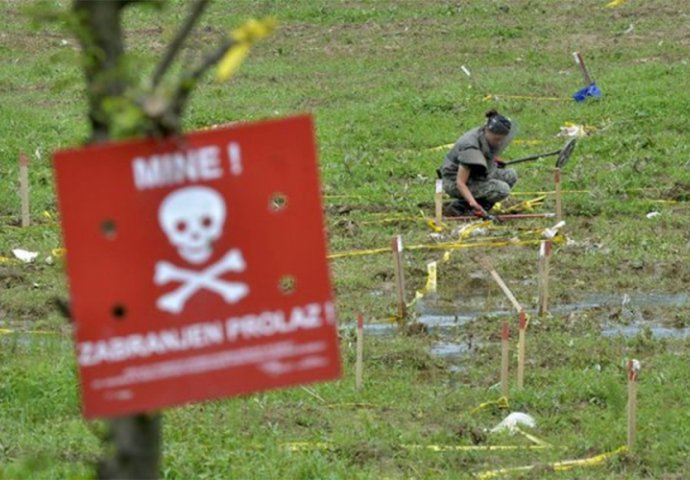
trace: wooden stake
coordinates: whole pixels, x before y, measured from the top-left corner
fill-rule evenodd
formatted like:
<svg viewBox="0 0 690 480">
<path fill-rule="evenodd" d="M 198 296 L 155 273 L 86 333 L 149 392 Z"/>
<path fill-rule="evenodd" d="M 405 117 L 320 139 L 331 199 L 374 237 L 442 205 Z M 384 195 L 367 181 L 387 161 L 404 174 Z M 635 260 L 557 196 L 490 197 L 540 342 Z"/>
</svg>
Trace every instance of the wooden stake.
<svg viewBox="0 0 690 480">
<path fill-rule="evenodd" d="M 547 212 L 545 213 L 517 214 L 503 214 L 497 215 L 498 219 L 502 221 L 511 220 L 529 219 L 540 218 L 551 218 L 556 217 L 554 213 Z M 463 215 L 465 216 L 447 217 L 443 218 L 447 221 L 460 221 L 475 220 L 478 218 L 473 215 Z"/>
<path fill-rule="evenodd" d="M 561 169 L 556 167 L 554 176 L 555 186 L 555 190 L 556 212 L 556 218 L 557 222 L 563 221 L 562 208 L 561 183 Z"/>
<path fill-rule="evenodd" d="M 442 180 L 438 179 L 435 185 L 435 222 L 437 226 L 440 226 L 442 222 L 442 192 L 443 194 Z"/>
<path fill-rule="evenodd" d="M 402 323 L 406 316 L 405 285 L 403 263 L 403 244 L 401 235 L 393 236 L 392 246 L 394 262 L 398 307 L 398 317 Z"/>
<path fill-rule="evenodd" d="M 501 339 L 502 349 L 501 372 L 501 388 L 502 396 L 508 398 L 508 386 L 509 364 L 509 321 L 504 321 L 502 329 Z"/>
<path fill-rule="evenodd" d="M 356 385 L 356 389 L 360 391 L 362 387 L 363 365 L 363 317 L 361 313 L 359 313 L 357 319 L 356 353 L 355 379 Z"/>
<path fill-rule="evenodd" d="M 524 385 L 525 354 L 525 344 L 526 322 L 526 315 L 524 311 L 521 311 L 519 315 L 519 325 L 518 348 L 517 382 L 517 389 L 523 389 Z"/>
<path fill-rule="evenodd" d="M 593 81 L 585 65 L 583 58 L 579 52 L 572 52 L 575 59 L 576 63 L 579 67 L 583 76 L 583 79 L 586 85 L 587 86 L 592 85 Z"/>
<path fill-rule="evenodd" d="M 30 224 L 29 192 L 28 169 L 28 157 L 23 153 L 19 155 L 19 172 L 20 190 L 21 212 L 21 227 L 28 227 Z"/>
<path fill-rule="evenodd" d="M 549 278 L 549 260 L 551 255 L 552 245 L 551 240 L 545 240 L 540 243 L 539 264 L 539 303 L 538 314 L 541 318 L 548 313 Z"/>
<path fill-rule="evenodd" d="M 517 300 L 500 276 L 493 267 L 490 262 L 486 257 L 483 257 L 478 260 L 486 270 L 490 273 L 492 277 L 499 286 L 519 314 L 524 310 Z"/>
<path fill-rule="evenodd" d="M 426 288 L 427 293 L 437 293 L 437 261 L 432 261 L 427 264 L 427 270 L 428 274 Z"/>
<path fill-rule="evenodd" d="M 634 446 L 636 435 L 636 397 L 637 383 L 640 367 L 639 360 L 628 360 L 628 394 L 627 417 L 628 421 L 627 444 L 628 451 L 632 451 Z"/>
</svg>

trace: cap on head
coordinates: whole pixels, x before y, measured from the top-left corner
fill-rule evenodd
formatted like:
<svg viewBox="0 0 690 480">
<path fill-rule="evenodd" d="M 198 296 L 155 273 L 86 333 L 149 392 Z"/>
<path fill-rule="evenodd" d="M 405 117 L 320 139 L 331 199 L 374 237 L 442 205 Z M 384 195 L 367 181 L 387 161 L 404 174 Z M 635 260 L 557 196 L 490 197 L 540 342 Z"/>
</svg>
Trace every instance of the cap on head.
<svg viewBox="0 0 690 480">
<path fill-rule="evenodd" d="M 486 128 L 491 132 L 500 135 L 506 135 L 510 132 L 512 125 L 511 121 L 506 117 L 500 114 L 495 110 L 491 110 L 486 113 L 487 120 L 486 124 Z"/>
</svg>

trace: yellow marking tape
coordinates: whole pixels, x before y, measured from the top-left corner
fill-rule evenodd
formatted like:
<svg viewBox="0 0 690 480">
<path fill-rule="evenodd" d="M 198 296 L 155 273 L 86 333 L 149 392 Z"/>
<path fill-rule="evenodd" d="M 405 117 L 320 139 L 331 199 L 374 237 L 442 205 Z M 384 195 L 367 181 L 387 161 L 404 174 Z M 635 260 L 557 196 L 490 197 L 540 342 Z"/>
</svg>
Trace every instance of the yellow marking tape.
<svg viewBox="0 0 690 480">
<path fill-rule="evenodd" d="M 28 334 L 51 335 L 59 335 L 59 333 L 52 331 L 40 330 L 20 331 L 9 329 L 4 328 L 0 328 L 0 335 L 8 335 L 16 333 L 21 334 Z"/>
<path fill-rule="evenodd" d="M 425 220 L 426 222 L 428 227 L 436 233 L 441 233 L 444 229 L 448 228 L 446 224 L 442 223 L 439 225 L 437 225 L 435 219 L 430 218 L 426 218 Z"/>
<path fill-rule="evenodd" d="M 324 195 L 323 198 L 352 198 L 363 199 L 365 198 L 360 195 Z"/>
<path fill-rule="evenodd" d="M 303 451 L 317 449 L 325 450 L 326 449 L 332 448 L 332 445 L 324 442 L 286 442 L 281 445 L 290 451 Z"/>
<path fill-rule="evenodd" d="M 523 201 L 510 207 L 505 210 L 501 208 L 497 211 L 498 214 L 503 213 L 513 213 L 517 212 L 530 211 L 534 210 L 535 206 L 542 205 L 547 195 L 542 195 L 535 198 L 528 200 Z"/>
<path fill-rule="evenodd" d="M 231 77 L 237 70 L 248 54 L 251 47 L 258 41 L 272 34 L 276 27 L 276 20 L 270 16 L 259 20 L 251 19 L 230 33 L 230 37 L 235 43 L 228 50 L 218 63 L 216 75 L 217 79 L 223 81 Z"/>
<path fill-rule="evenodd" d="M 24 262 L 16 258 L 0 256 L 0 264 L 13 265 L 18 265 L 28 263 L 34 263 L 34 261 L 30 262 Z M 56 258 L 60 258 L 64 257 L 66 253 L 66 249 L 61 247 L 51 249 L 51 255 Z"/>
<path fill-rule="evenodd" d="M 371 220 L 359 222 L 357 222 L 361 225 L 375 224 L 390 223 L 394 223 L 404 221 L 417 221 L 421 220 L 417 217 L 409 216 L 392 216 L 392 217 L 375 220 Z"/>
<path fill-rule="evenodd" d="M 454 146 L 454 143 L 449 143 L 451 144 L 438 145 L 440 146 L 433 147 L 428 149 L 428 151 L 437 151 L 441 150 L 448 149 Z"/>
<path fill-rule="evenodd" d="M 540 439 L 537 437 L 529 433 L 524 431 L 518 427 L 516 427 L 516 431 L 537 445 L 540 445 L 548 448 L 552 448 L 554 446 L 549 443 Z"/>
<path fill-rule="evenodd" d="M 492 228 L 496 226 L 490 221 L 482 221 L 474 223 L 464 226 L 458 233 L 458 238 L 460 241 L 467 240 L 470 236 L 472 232 L 481 228 Z"/>
<path fill-rule="evenodd" d="M 432 292 L 436 292 L 437 286 L 437 262 L 435 261 L 427 264 L 427 280 L 424 287 L 420 290 L 416 290 L 413 300 L 406 305 L 408 309 L 412 307 L 415 303 L 423 298 L 427 293 Z"/>
<path fill-rule="evenodd" d="M 540 450 L 549 448 L 553 448 L 551 446 L 543 445 L 477 445 L 467 446 L 437 445 L 400 445 L 404 448 L 411 449 L 425 449 L 438 452 L 453 451 L 503 451 L 526 450 Z"/>
<path fill-rule="evenodd" d="M 353 408 L 376 408 L 378 405 L 368 403 L 358 402 L 345 402 L 343 403 L 338 403 L 326 405 L 329 408 L 339 408 L 343 407 L 348 408 L 352 407 Z"/>
<path fill-rule="evenodd" d="M 437 263 L 438 262 L 434 261 L 427 264 L 427 270 L 428 276 L 424 291 L 428 292 L 432 292 L 432 293 L 437 291 Z"/>
<path fill-rule="evenodd" d="M 491 406 L 495 405 L 502 409 L 509 409 L 509 403 L 507 397 L 503 396 L 499 398 L 500 399 L 485 402 L 474 408 L 469 412 L 472 416 L 473 415 L 482 410 Z"/>
<path fill-rule="evenodd" d="M 517 139 L 512 142 L 516 144 L 531 145 L 536 145 L 544 143 L 540 140 L 521 139 Z M 433 147 L 427 149 L 427 151 L 437 151 L 444 150 L 452 148 L 455 144 L 451 142 L 450 144 L 446 144 Z"/>
<path fill-rule="evenodd" d="M 414 450 L 424 449 L 438 452 L 457 451 L 504 451 L 527 450 L 541 450 L 553 447 L 542 445 L 433 445 L 435 444 L 427 445 L 404 444 L 400 447 L 407 449 Z M 334 449 L 334 444 L 325 442 L 309 442 L 304 441 L 300 442 L 286 442 L 281 445 L 288 450 L 293 452 L 313 450 L 317 449 L 320 450 Z"/>
<path fill-rule="evenodd" d="M 520 240 L 516 239 L 507 240 L 501 239 L 493 241 L 481 241 L 464 243 L 462 242 L 448 242 L 433 244 L 423 244 L 406 246 L 406 250 L 456 250 L 474 248 L 485 248 L 539 244 L 543 239 Z M 328 259 L 335 259 L 358 256 L 363 256 L 376 254 L 390 252 L 390 247 L 380 248 L 348 251 L 332 253 L 327 256 Z"/>
<path fill-rule="evenodd" d="M 555 471 L 565 471 L 580 467 L 592 467 L 601 465 L 611 458 L 627 450 L 627 446 L 621 446 L 616 450 L 585 459 L 571 460 L 546 464 L 545 466 L 552 468 Z M 508 474 L 529 471 L 537 467 L 537 465 L 531 465 L 529 466 L 506 468 L 488 471 L 480 473 L 476 476 L 481 480 L 494 478 Z"/>
<path fill-rule="evenodd" d="M 327 255 L 327 259 L 335 259 L 348 257 L 363 256 L 388 252 L 392 251 L 390 247 L 382 248 L 359 250 L 355 250 L 342 252 L 338 252 Z"/>
<path fill-rule="evenodd" d="M 536 206 L 542 205 L 547 195 L 541 195 L 533 199 L 523 201 L 504 210 L 499 202 L 493 207 L 497 214 L 513 213 L 525 211 L 533 211 Z M 419 211 L 423 219 L 434 232 L 438 233 L 448 228 L 448 225 L 442 222 L 440 225 L 436 223 L 435 219 L 425 216 L 424 211 Z M 483 221 L 477 224 L 471 224 L 475 226 L 472 230 L 476 228 L 498 228 L 491 221 Z M 470 230 L 467 235 L 472 231 Z"/>
<path fill-rule="evenodd" d="M 625 0 L 614 0 L 605 5 L 607 6 L 605 7 L 612 8 L 616 8 L 621 6 L 627 1 Z"/>
<path fill-rule="evenodd" d="M 517 196 L 538 195 L 554 195 L 556 191 L 526 191 L 524 192 L 511 192 L 510 196 Z M 561 194 L 572 194 L 589 193 L 593 193 L 589 190 L 561 190 Z"/>
<path fill-rule="evenodd" d="M 566 101 L 571 99 L 567 97 L 550 97 L 540 96 L 518 95 L 503 95 L 489 94 L 484 97 L 483 101 L 494 100 L 508 99 L 527 100 L 536 100 L 559 101 Z"/>
</svg>

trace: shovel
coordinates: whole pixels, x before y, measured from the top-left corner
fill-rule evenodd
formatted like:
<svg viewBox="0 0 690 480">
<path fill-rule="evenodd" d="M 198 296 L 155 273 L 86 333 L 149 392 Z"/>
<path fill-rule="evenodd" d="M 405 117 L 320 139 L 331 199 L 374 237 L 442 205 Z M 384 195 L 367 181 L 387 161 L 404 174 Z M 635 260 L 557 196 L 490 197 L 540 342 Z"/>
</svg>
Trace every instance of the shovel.
<svg viewBox="0 0 690 480">
<path fill-rule="evenodd" d="M 565 144 L 563 148 L 547 153 L 534 155 L 510 161 L 504 163 L 505 166 L 536 160 L 548 156 L 558 155 L 556 162 L 556 168 L 562 168 L 568 161 L 574 150 L 577 140 L 577 138 L 572 138 Z"/>
<path fill-rule="evenodd" d="M 599 98 L 603 93 L 592 79 L 584 63 L 584 60 L 579 52 L 574 52 L 573 54 L 576 62 L 580 68 L 585 82 L 587 86 L 577 91 L 573 96 L 574 100 L 577 102 L 583 102 L 589 97 Z"/>
</svg>

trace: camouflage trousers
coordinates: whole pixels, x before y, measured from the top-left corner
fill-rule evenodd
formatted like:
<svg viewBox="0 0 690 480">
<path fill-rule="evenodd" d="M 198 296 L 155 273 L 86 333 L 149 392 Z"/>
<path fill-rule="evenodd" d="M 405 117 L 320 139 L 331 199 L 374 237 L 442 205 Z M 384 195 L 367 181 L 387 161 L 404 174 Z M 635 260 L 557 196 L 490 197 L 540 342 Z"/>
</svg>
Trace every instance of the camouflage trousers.
<svg viewBox="0 0 690 480">
<path fill-rule="evenodd" d="M 513 168 L 496 168 L 488 177 L 478 180 L 469 179 L 467 184 L 470 191 L 476 200 L 481 203 L 493 204 L 503 200 L 509 196 L 511 189 L 516 183 L 518 178 L 517 173 Z M 458 189 L 455 181 L 444 179 L 443 182 L 444 191 L 452 197 L 465 201 Z"/>
</svg>

